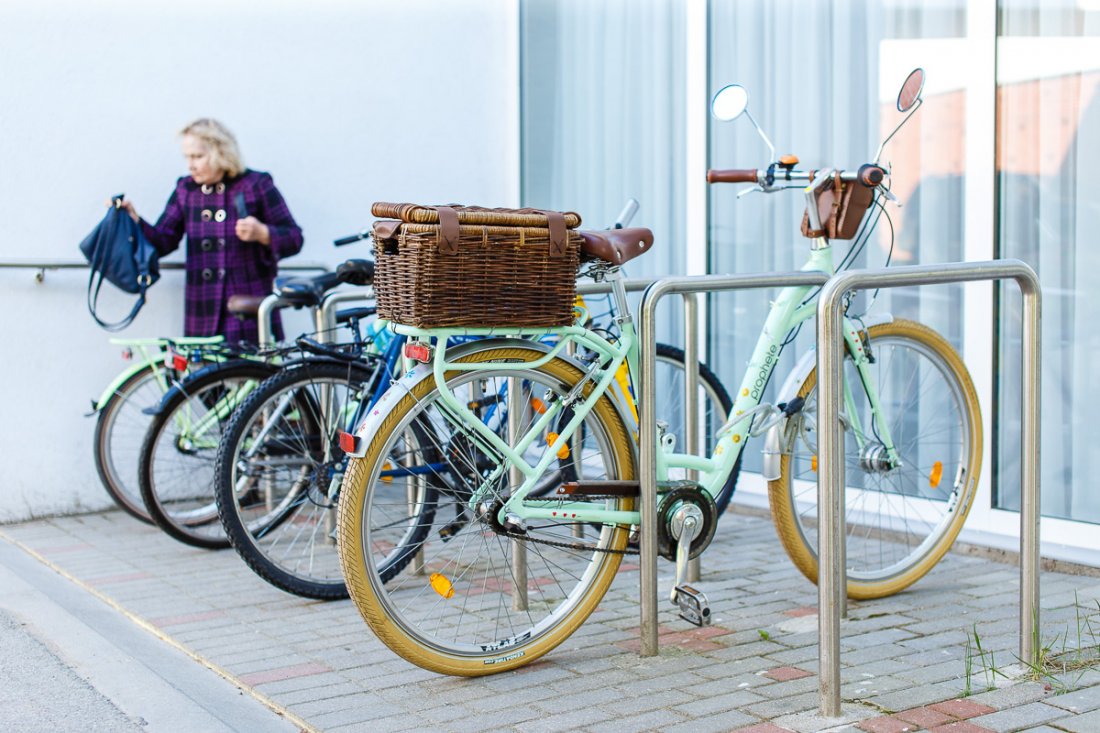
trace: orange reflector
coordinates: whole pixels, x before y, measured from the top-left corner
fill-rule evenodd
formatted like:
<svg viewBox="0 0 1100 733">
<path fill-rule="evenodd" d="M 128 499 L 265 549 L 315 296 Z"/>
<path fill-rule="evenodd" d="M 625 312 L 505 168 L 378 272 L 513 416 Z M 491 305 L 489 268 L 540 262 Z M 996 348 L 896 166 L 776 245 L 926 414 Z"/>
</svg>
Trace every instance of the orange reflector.
<svg viewBox="0 0 1100 733">
<path fill-rule="evenodd" d="M 562 446 L 558 450 L 556 455 L 561 460 L 565 460 L 569 458 L 570 454 L 570 450 L 567 443 L 563 442 Z M 547 434 L 547 444 L 552 447 L 553 447 L 559 436 L 559 434 L 551 432 Z"/>
<path fill-rule="evenodd" d="M 431 348 L 428 344 L 415 342 L 407 342 L 404 348 L 404 356 L 410 359 L 423 363 L 431 362 L 432 356 L 432 352 Z"/>
<path fill-rule="evenodd" d="M 941 482 L 943 471 L 943 463 L 937 460 L 933 465 L 929 477 L 929 484 L 931 488 L 937 488 Z"/>
<path fill-rule="evenodd" d="M 429 579 L 432 589 L 443 598 L 448 599 L 454 597 L 454 589 L 452 583 L 444 576 L 438 573 L 432 573 Z"/>
<path fill-rule="evenodd" d="M 386 461 L 383 465 L 383 472 L 392 471 L 394 467 L 390 461 Z M 393 476 L 382 476 L 381 479 L 384 482 L 393 482 Z"/>
<path fill-rule="evenodd" d="M 358 438 L 352 434 L 344 431 L 339 432 L 338 442 L 341 449 L 346 453 L 352 453 L 356 452 L 358 442 Z"/>
<path fill-rule="evenodd" d="M 538 414 L 543 414 L 546 412 L 547 408 L 546 404 L 539 398 L 531 398 L 530 403 L 533 410 Z"/>
<path fill-rule="evenodd" d="M 811 466 L 813 472 L 817 472 L 818 468 L 818 458 L 816 455 L 812 455 Z"/>
</svg>

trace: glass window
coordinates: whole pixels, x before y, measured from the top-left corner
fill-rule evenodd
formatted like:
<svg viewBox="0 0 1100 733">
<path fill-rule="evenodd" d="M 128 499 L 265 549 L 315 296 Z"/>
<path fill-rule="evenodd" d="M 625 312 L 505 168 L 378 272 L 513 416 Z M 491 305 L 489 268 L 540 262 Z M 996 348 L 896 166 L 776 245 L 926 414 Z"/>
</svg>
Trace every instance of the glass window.
<svg viewBox="0 0 1100 733">
<path fill-rule="evenodd" d="M 1023 259 L 1038 271 L 1043 288 L 1042 417 L 1042 510 L 1044 515 L 1100 523 L 1100 497 L 1091 480 L 1100 452 L 1091 439 L 1091 416 L 1100 397 L 1100 385 L 1092 379 L 1100 352 L 1100 305 L 1090 300 L 1089 280 L 1100 270 L 1100 253 L 1094 232 L 1100 208 L 1100 22 L 1100 3 L 1093 0 L 1001 0 L 998 5 L 996 142 L 998 255 Z M 1001 410 L 995 417 L 995 506 L 1014 510 L 1019 509 L 1020 303 L 1014 284 L 1000 287 L 997 368 Z"/>
<path fill-rule="evenodd" d="M 641 206 L 632 224 L 653 229 L 656 245 L 653 251 L 629 264 L 628 276 L 637 278 L 684 273 L 683 215 L 684 183 L 684 8 L 678 0 L 611 0 L 596 3 L 585 0 L 523 0 L 521 28 L 522 152 L 522 193 L 524 205 L 581 212 L 586 228 L 599 229 L 611 225 L 627 200 L 635 197 Z"/>
</svg>

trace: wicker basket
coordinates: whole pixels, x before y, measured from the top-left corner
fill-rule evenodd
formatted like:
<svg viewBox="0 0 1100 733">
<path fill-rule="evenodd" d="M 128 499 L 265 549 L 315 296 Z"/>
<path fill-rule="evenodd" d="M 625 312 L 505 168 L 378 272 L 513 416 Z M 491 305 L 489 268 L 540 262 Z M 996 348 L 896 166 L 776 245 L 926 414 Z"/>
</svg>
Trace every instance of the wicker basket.
<svg viewBox="0 0 1100 733">
<path fill-rule="evenodd" d="M 374 286 L 379 317 L 418 327 L 549 327 L 569 325 L 573 319 L 573 306 L 581 237 L 571 230 L 580 224 L 580 217 L 573 213 L 454 206 L 430 207 L 407 204 L 375 203 L 372 214 L 397 220 L 376 221 L 373 228 L 376 269 Z"/>
</svg>

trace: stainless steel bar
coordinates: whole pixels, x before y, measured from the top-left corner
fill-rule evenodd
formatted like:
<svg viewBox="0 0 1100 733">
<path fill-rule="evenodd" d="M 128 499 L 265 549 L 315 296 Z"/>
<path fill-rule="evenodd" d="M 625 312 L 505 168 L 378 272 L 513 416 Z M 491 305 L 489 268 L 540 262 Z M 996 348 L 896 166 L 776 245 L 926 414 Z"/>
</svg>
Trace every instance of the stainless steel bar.
<svg viewBox="0 0 1100 733">
<path fill-rule="evenodd" d="M 698 368 L 699 359 L 698 328 L 698 296 L 694 293 L 683 295 L 685 342 L 684 356 L 685 361 L 684 409 L 685 431 L 685 442 L 684 451 L 694 455 L 699 453 L 699 437 Z M 701 574 L 701 558 L 696 558 L 688 561 L 686 577 L 687 582 L 699 582 Z M 698 472 L 692 469 L 685 478 L 694 482 L 698 477 Z"/>
<path fill-rule="evenodd" d="M 511 540 L 512 548 L 511 565 L 513 586 L 512 603 L 512 610 L 525 612 L 528 608 L 528 572 L 526 543 L 521 540 Z M 522 436 L 524 404 L 521 393 L 523 380 L 512 377 L 507 380 L 507 406 L 508 410 L 507 423 L 509 445 L 515 446 Z M 524 477 L 518 467 L 513 464 L 509 470 L 509 480 L 512 487 L 518 487 L 523 483 Z"/>
<path fill-rule="evenodd" d="M 1020 647 L 1022 659 L 1035 662 L 1037 649 L 1033 641 L 1039 627 L 1039 500 L 1040 392 L 1039 367 L 1041 296 L 1037 275 L 1028 265 L 1018 260 L 1000 260 L 983 262 L 912 266 L 875 270 L 851 270 L 836 275 L 823 287 L 818 304 L 818 416 L 839 415 L 841 393 L 841 307 L 844 294 L 852 290 L 1004 279 L 1015 279 L 1023 294 L 1023 414 L 1021 476 L 1021 574 Z M 818 422 L 819 440 L 818 504 L 819 508 L 819 644 L 820 714 L 829 717 L 840 716 L 840 623 L 838 593 L 845 592 L 846 580 L 841 558 L 845 534 L 843 507 L 844 483 L 843 441 L 839 420 L 822 418 Z"/>
<path fill-rule="evenodd" d="M 1023 362 L 1022 387 L 1021 480 L 1021 539 L 1020 658 L 1034 665 L 1039 663 L 1040 643 L 1039 579 L 1040 565 L 1040 473 L 1041 351 L 1041 291 L 1037 275 L 1030 268 L 1016 278 L 1023 294 L 1022 358 Z"/>
<path fill-rule="evenodd" d="M 643 294 L 639 311 L 639 370 L 638 402 L 639 406 L 639 468 L 641 513 L 640 544 L 640 656 L 655 656 L 659 650 L 657 636 L 657 606 L 658 600 L 656 526 L 657 488 L 656 465 L 657 435 L 655 406 L 656 308 L 661 298 L 670 293 L 691 293 L 823 284 L 829 279 L 821 272 L 790 272 L 740 275 L 719 275 L 663 278 L 650 285 Z"/>
<path fill-rule="evenodd" d="M 278 296 L 273 294 L 264 298 L 257 311 L 258 339 L 260 349 L 274 347 L 274 339 L 272 327 L 272 315 L 275 310 L 290 304 Z"/>
<path fill-rule="evenodd" d="M 329 341 L 332 333 L 336 327 L 335 315 L 337 306 L 349 302 L 355 302 L 374 299 L 373 287 L 366 286 L 353 289 L 330 292 L 324 298 L 316 321 L 318 332 L 318 340 L 324 343 Z"/>
<path fill-rule="evenodd" d="M 0 268 L 52 270 L 57 269 L 86 269 L 90 266 L 86 261 L 78 260 L 52 260 L 46 261 L 24 260 L 0 260 Z M 320 263 L 288 263 L 280 263 L 279 271 L 315 271 L 326 272 L 330 270 L 330 266 Z M 158 263 L 161 270 L 185 270 L 185 262 L 162 262 Z"/>
</svg>

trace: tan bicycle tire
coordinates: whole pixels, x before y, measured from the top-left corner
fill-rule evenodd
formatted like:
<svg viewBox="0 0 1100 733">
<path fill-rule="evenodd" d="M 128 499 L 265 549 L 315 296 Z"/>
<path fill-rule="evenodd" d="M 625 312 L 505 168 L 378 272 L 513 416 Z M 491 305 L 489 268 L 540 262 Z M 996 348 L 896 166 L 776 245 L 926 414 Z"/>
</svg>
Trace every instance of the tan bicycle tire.
<svg viewBox="0 0 1100 733">
<path fill-rule="evenodd" d="M 847 577 L 847 596 L 861 600 L 889 596 L 907 588 L 928 573 L 950 548 L 960 532 L 974 500 L 981 468 L 983 437 L 980 410 L 976 392 L 965 364 L 951 345 L 934 330 L 922 324 L 898 318 L 892 322 L 873 326 L 868 329 L 872 348 L 877 338 L 892 337 L 918 342 L 935 353 L 942 361 L 955 381 L 962 398 L 970 429 L 966 474 L 958 493 L 950 521 L 932 546 L 914 563 L 891 577 L 873 581 L 864 581 Z M 769 482 L 769 502 L 776 531 L 789 557 L 804 576 L 816 583 L 818 575 L 817 553 L 802 531 L 794 501 L 791 483 L 791 453 L 787 450 L 781 457 L 779 478 Z M 797 395 L 805 399 L 816 388 L 816 368 L 809 373 L 800 386 Z"/>
<path fill-rule="evenodd" d="M 363 458 L 351 459 L 342 485 L 337 524 L 339 553 L 349 594 L 363 618 L 380 640 L 399 656 L 424 669 L 452 676 L 479 676 L 504 672 L 529 664 L 558 646 L 580 627 L 597 607 L 617 574 L 623 556 L 616 552 L 599 553 L 602 557 L 598 571 L 583 597 L 568 615 L 549 630 L 525 645 L 511 650 L 510 655 L 523 652 L 514 658 L 487 663 L 497 652 L 486 653 L 482 656 L 457 655 L 430 648 L 407 633 L 388 615 L 368 576 L 361 530 L 368 482 L 391 433 L 399 426 L 404 416 L 434 390 L 434 381 L 429 379 L 421 382 L 395 404 L 369 441 Z M 591 414 L 604 424 L 621 480 L 631 480 L 636 476 L 635 456 L 630 432 L 607 397 L 597 402 Z M 543 356 L 543 352 L 518 346 L 490 350 L 463 357 L 461 361 L 532 361 Z M 577 368 L 561 359 L 554 359 L 538 369 L 574 384 L 584 376 Z M 627 546 L 629 528 L 620 526 L 613 529 L 608 549 L 621 550 Z M 623 498 L 618 508 L 628 510 L 633 508 L 634 500 Z"/>
</svg>

